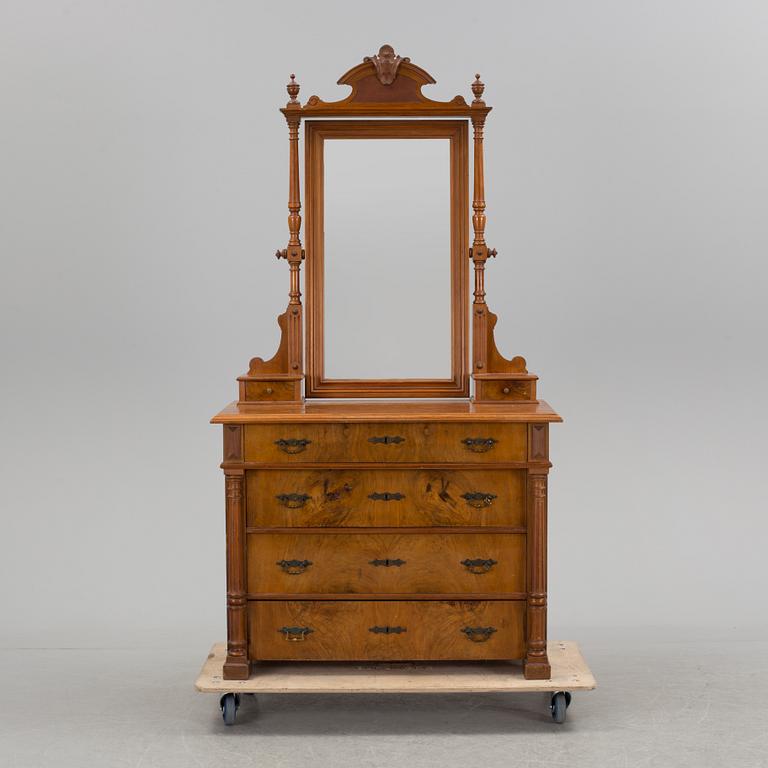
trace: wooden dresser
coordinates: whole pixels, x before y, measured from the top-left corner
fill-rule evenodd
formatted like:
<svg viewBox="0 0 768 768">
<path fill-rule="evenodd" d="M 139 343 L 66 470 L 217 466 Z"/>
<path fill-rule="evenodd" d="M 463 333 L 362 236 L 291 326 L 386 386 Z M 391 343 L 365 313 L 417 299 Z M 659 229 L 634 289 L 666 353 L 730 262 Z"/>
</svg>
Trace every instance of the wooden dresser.
<svg viewBox="0 0 768 768">
<path fill-rule="evenodd" d="M 302 107 L 294 75 L 287 87 L 290 100 L 282 110 L 289 128 L 289 242 L 276 256 L 289 262 L 289 304 L 278 320 L 282 334 L 278 352 L 270 359 L 254 358 L 239 382 L 239 399 L 212 419 L 223 427 L 223 469 L 226 479 L 228 647 L 224 679 L 247 679 L 258 661 L 521 660 L 526 678 L 549 679 L 546 624 L 547 479 L 549 468 L 549 424 L 562 420 L 536 393 L 537 379 L 522 357 L 505 358 L 497 351 L 493 334 L 496 318 L 485 305 L 485 262 L 497 254 L 485 244 L 483 132 L 488 111 L 479 74 L 475 79 L 471 105 L 460 96 L 447 103 L 429 100 L 420 90 L 435 80 L 385 45 L 339 79 L 352 92 L 339 102 L 325 102 L 314 96 Z M 324 372 L 324 344 L 334 343 L 322 321 L 330 298 L 324 288 L 324 142 L 368 138 L 447 141 L 450 166 L 450 248 L 444 259 L 450 274 L 450 376 L 446 378 L 335 379 Z M 307 248 L 302 247 L 299 184 L 299 126 L 307 118 L 306 135 Z M 472 245 L 469 241 L 469 123 L 473 130 Z M 300 268 L 307 259 L 307 318 L 302 303 Z M 409 120 L 361 121 L 359 117 L 401 117 Z M 474 268 L 474 291 L 470 305 L 469 264 Z"/>
<path fill-rule="evenodd" d="M 315 403 L 271 406 L 231 405 L 213 420 L 223 425 L 228 549 L 229 652 L 224 675 L 235 680 L 249 677 L 251 662 L 261 660 L 477 660 L 524 659 L 526 677 L 549 678 L 546 649 L 546 519 L 549 423 L 560 420 L 547 404 L 499 406 L 433 402 Z"/>
</svg>

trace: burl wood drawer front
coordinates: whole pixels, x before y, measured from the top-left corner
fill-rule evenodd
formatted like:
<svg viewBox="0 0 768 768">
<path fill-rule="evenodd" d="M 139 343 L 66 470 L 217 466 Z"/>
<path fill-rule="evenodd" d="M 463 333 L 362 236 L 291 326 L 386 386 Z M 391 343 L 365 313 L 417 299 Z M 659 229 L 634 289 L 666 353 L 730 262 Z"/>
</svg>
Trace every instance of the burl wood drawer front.
<svg viewBox="0 0 768 768">
<path fill-rule="evenodd" d="M 524 601 L 254 601 L 249 604 L 249 656 L 255 660 L 398 661 L 423 660 L 484 660 L 521 659 L 524 654 Z"/>
<path fill-rule="evenodd" d="M 248 591 L 249 595 L 270 594 L 434 594 L 523 593 L 525 589 L 525 534 L 452 533 L 448 534 L 388 533 L 365 534 L 332 532 L 315 534 L 253 533 L 248 535 Z"/>
<path fill-rule="evenodd" d="M 246 472 L 247 522 L 248 527 L 345 527 L 494 526 L 524 527 L 525 523 L 526 491 L 525 469 L 477 469 L 461 470 L 439 469 L 310 470 L 297 469 L 251 470 Z"/>
<path fill-rule="evenodd" d="M 266 424 L 246 425 L 244 436 L 245 460 L 251 462 L 289 464 L 335 462 L 415 462 L 448 463 L 459 462 L 484 463 L 526 461 L 527 424 L 516 423 L 335 423 L 331 424 L 309 423 L 280 425 Z"/>
</svg>

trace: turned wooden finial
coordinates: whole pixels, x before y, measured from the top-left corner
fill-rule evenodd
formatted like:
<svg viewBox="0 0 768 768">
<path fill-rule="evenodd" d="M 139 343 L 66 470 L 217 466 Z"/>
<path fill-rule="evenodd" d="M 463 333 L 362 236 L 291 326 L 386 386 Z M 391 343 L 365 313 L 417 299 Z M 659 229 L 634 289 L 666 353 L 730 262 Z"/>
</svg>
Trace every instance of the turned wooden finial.
<svg viewBox="0 0 768 768">
<path fill-rule="evenodd" d="M 290 74 L 290 81 L 287 85 L 286 88 L 290 98 L 289 104 L 298 104 L 297 96 L 299 92 L 300 88 L 299 84 L 295 82 L 295 74 Z"/>
<path fill-rule="evenodd" d="M 484 104 L 482 97 L 484 91 L 485 85 L 481 82 L 479 73 L 477 73 L 475 81 L 471 84 L 472 91 L 475 97 L 472 103 L 475 104 Z"/>
</svg>

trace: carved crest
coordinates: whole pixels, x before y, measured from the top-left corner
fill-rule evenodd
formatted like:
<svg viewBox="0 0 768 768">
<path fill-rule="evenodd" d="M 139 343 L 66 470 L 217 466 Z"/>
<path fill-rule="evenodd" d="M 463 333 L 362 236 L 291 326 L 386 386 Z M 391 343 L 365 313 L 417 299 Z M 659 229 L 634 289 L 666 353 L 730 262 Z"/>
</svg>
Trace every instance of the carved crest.
<svg viewBox="0 0 768 768">
<path fill-rule="evenodd" d="M 380 47 L 378 54 L 363 59 L 363 63 L 372 63 L 375 68 L 377 78 L 382 85 L 391 85 L 394 81 L 397 75 L 397 71 L 401 63 L 409 63 L 411 59 L 396 55 L 392 46 L 385 44 Z"/>
</svg>

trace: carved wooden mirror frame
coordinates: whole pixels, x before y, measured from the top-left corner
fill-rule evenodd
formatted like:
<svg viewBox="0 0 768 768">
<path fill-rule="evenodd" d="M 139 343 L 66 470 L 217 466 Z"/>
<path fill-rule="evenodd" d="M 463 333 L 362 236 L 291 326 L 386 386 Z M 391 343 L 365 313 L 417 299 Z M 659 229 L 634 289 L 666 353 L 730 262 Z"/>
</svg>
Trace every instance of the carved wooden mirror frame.
<svg viewBox="0 0 768 768">
<path fill-rule="evenodd" d="M 466 121 L 446 120 L 358 120 L 308 121 L 305 126 L 306 148 L 306 216 L 305 232 L 307 255 L 306 299 L 307 313 L 307 364 L 306 397 L 467 397 L 469 392 L 468 355 L 468 245 L 468 134 Z M 324 318 L 325 283 L 324 278 L 324 148 L 326 140 L 362 140 L 367 139 L 441 139 L 449 141 L 450 185 L 450 308 L 451 317 L 450 379 L 330 379 L 325 377 L 324 354 L 325 329 Z"/>
<path fill-rule="evenodd" d="M 467 254 L 474 267 L 474 293 L 471 315 L 471 365 L 475 403 L 536 403 L 536 375 L 528 373 L 524 357 L 505 358 L 496 347 L 494 333 L 497 317 L 486 307 L 484 282 L 486 262 L 497 253 L 486 245 L 484 232 L 486 224 L 484 185 L 483 137 L 486 118 L 491 109 L 483 100 L 484 86 L 478 74 L 471 87 L 474 97 L 470 105 L 460 95 L 448 102 L 432 101 L 421 93 L 422 86 L 436 82 L 426 71 L 395 54 L 391 46 L 384 45 L 375 56 L 368 57 L 341 77 L 337 83 L 352 87 L 346 99 L 327 103 L 312 95 L 303 107 L 297 98 L 300 88 L 292 74 L 287 89 L 290 99 L 282 111 L 288 124 L 289 144 L 288 246 L 275 254 L 289 263 L 290 273 L 289 305 L 278 318 L 282 340 L 272 359 L 252 358 L 247 373 L 239 378 L 239 403 L 302 403 L 303 359 L 303 312 L 300 287 L 300 268 L 305 256 L 300 237 L 299 127 L 303 118 L 344 118 L 345 131 L 356 123 L 347 118 L 422 118 L 408 123 L 413 131 L 426 130 L 412 126 L 436 124 L 435 118 L 456 118 L 444 122 L 445 130 L 456 131 L 450 124 L 471 122 L 473 129 L 473 177 L 472 224 L 475 238 L 467 251 L 466 133 L 457 131 L 451 145 L 457 149 L 456 174 L 452 181 L 452 268 L 455 272 L 452 339 L 453 369 L 450 380 L 359 381 L 324 380 L 322 368 L 322 344 L 316 344 L 318 331 L 322 335 L 322 317 L 317 325 L 317 306 L 322 312 L 322 271 L 319 284 L 314 274 L 319 262 L 311 262 L 308 292 L 311 306 L 308 340 L 309 369 L 305 383 L 308 396 L 358 397 L 369 396 L 427 397 L 432 396 L 460 397 L 468 395 L 467 362 L 469 343 L 466 315 L 466 267 L 459 263 Z M 331 121 L 322 126 L 308 125 L 308 174 L 323 155 L 312 149 L 313 142 L 322 140 L 322 131 L 335 130 Z M 310 218 L 307 241 L 317 250 L 318 237 L 312 234 L 320 218 L 310 188 Z M 369 132 L 377 130 L 375 122 L 370 122 Z M 386 121 L 398 131 L 397 123 Z M 322 269 L 322 244 L 319 265 Z"/>
</svg>

